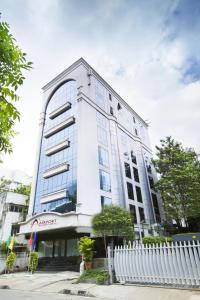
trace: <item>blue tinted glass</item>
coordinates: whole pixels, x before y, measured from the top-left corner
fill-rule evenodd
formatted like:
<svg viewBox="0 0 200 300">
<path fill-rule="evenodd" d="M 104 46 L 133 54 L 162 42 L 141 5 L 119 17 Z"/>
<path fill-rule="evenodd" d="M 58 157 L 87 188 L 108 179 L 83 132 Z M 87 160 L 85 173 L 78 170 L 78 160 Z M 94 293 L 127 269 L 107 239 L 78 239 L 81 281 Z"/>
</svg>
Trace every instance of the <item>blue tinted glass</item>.
<svg viewBox="0 0 200 300">
<path fill-rule="evenodd" d="M 45 211 L 49 211 L 66 212 L 75 209 L 76 196 L 77 190 L 77 176 L 76 172 L 77 168 L 76 164 L 77 154 L 77 126 L 76 123 L 60 131 L 48 138 L 42 138 L 39 166 L 37 178 L 36 191 L 35 198 L 34 213 L 37 213 Z M 77 90 L 75 81 L 69 81 L 61 86 L 53 95 L 48 104 L 46 111 L 46 118 L 44 128 L 44 132 L 62 122 L 71 116 L 76 116 L 76 98 Z M 40 199 L 46 195 L 63 189 L 67 190 L 67 194 L 66 198 L 57 200 L 46 204 L 41 204 Z M 69 171 L 64 172 L 46 179 L 43 178 L 43 173 L 47 170 L 63 163 L 69 163 Z M 71 146 L 52 155 L 48 156 L 45 155 L 45 151 L 49 148 L 65 140 L 69 140 Z M 49 117 L 50 113 L 61 106 L 67 102 L 71 102 L 72 108 L 51 120 Z"/>
<path fill-rule="evenodd" d="M 110 192 L 111 190 L 110 177 L 109 173 L 106 172 L 102 170 L 100 170 L 100 188 L 105 191 Z"/>
<path fill-rule="evenodd" d="M 109 160 L 108 151 L 103 148 L 100 146 L 98 148 L 99 160 L 99 164 L 100 164 L 107 167 L 109 166 Z"/>
</svg>

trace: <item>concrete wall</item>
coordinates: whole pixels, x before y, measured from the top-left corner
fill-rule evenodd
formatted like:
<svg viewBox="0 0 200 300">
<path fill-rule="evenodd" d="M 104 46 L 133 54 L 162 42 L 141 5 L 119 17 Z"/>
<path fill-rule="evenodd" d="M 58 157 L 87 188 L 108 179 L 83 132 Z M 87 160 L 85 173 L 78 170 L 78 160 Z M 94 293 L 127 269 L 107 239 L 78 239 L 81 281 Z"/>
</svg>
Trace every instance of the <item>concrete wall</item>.
<svg viewBox="0 0 200 300">
<path fill-rule="evenodd" d="M 14 267 L 14 271 L 25 270 L 28 265 L 28 257 L 26 253 L 21 253 L 17 254 L 17 256 L 16 261 Z M 4 273 L 6 268 L 6 256 L 0 256 L 0 274 Z"/>
</svg>

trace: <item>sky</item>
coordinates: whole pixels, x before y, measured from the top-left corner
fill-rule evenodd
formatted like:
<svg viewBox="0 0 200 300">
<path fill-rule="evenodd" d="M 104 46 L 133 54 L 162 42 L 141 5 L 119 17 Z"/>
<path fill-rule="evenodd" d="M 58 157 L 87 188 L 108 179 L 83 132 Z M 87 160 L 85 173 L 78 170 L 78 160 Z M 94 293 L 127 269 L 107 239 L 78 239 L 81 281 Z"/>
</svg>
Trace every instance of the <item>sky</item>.
<svg viewBox="0 0 200 300">
<path fill-rule="evenodd" d="M 1 0 L 0 11 L 2 15 L 1 19 L 9 23 L 11 31 L 20 47 L 27 53 L 27 59 L 35 63 L 32 71 L 25 73 L 26 79 L 19 92 L 21 99 L 17 105 L 21 113 L 21 121 L 14 127 L 18 133 L 13 141 L 13 154 L 3 156 L 3 167 L 23 170 L 32 176 L 36 152 L 39 117 L 42 101 L 42 87 L 81 56 L 104 78 L 131 107 L 149 123 L 149 132 L 153 152 L 161 139 L 171 135 L 175 139 L 183 143 L 183 147 L 192 147 L 200 154 L 200 0 L 194 0 L 53 0 Z"/>
</svg>

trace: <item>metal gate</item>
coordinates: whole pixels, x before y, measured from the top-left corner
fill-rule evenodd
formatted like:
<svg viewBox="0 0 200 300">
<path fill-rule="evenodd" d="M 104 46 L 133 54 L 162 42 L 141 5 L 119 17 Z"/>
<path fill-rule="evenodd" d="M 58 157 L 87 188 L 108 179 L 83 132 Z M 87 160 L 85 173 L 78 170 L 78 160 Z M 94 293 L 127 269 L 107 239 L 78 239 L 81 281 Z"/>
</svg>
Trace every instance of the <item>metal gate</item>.
<svg viewBox="0 0 200 300">
<path fill-rule="evenodd" d="M 113 259 L 110 254 L 112 250 L 108 249 L 108 260 L 109 270 L 112 282 L 112 268 L 114 271 L 116 280 L 121 283 L 127 282 L 149 284 L 157 284 L 177 286 L 183 286 L 200 287 L 200 245 L 199 241 L 192 241 L 194 242 L 173 243 L 161 244 L 163 245 L 154 244 L 146 246 L 142 244 L 133 243 L 133 245 L 116 247 L 115 246 Z"/>
</svg>

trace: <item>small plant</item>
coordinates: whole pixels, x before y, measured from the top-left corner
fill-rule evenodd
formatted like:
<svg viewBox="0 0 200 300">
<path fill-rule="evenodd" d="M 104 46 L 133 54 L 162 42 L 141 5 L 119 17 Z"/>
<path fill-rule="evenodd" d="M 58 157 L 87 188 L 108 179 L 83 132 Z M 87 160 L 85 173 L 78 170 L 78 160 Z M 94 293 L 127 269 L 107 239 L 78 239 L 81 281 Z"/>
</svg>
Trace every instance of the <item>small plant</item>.
<svg viewBox="0 0 200 300">
<path fill-rule="evenodd" d="M 29 263 L 28 268 L 30 272 L 31 270 L 31 273 L 34 273 L 36 271 L 38 264 L 38 260 L 39 256 L 37 251 L 36 253 L 34 250 L 34 252 L 30 252 L 29 257 Z"/>
<path fill-rule="evenodd" d="M 172 238 L 171 237 L 157 236 L 145 236 L 143 239 L 143 244 L 148 245 L 153 244 L 157 244 L 155 243 L 159 244 L 162 243 L 171 242 L 172 240 Z"/>
<path fill-rule="evenodd" d="M 98 285 L 107 283 L 109 278 L 109 274 L 107 270 L 98 268 L 96 269 L 92 269 L 84 271 L 84 272 L 79 278 L 77 281 L 77 283 L 84 282 L 89 282 L 98 284 L 100 284 Z"/>
<path fill-rule="evenodd" d="M 86 262 L 91 262 L 94 254 L 93 247 L 95 241 L 91 239 L 88 237 L 82 237 L 81 239 L 80 237 L 79 246 L 79 251 L 82 255 L 83 256 L 83 260 Z"/>
<path fill-rule="evenodd" d="M 95 241 L 91 239 L 90 238 L 85 236 L 86 237 L 81 237 L 79 243 L 79 251 L 82 256 L 85 263 L 85 267 L 86 269 L 90 269 L 92 266 L 92 259 L 94 254 L 93 247 Z"/>
<path fill-rule="evenodd" d="M 16 254 L 13 252 L 9 252 L 11 253 L 7 256 L 6 261 L 6 266 L 8 271 L 11 271 L 13 269 L 15 261 L 16 261 Z"/>
<path fill-rule="evenodd" d="M 100 275 L 97 275 L 96 279 L 96 283 L 100 285 L 105 284 L 108 280 L 109 279 L 109 275 L 108 271 L 104 270 L 103 270 L 98 274 Z"/>
</svg>

